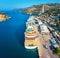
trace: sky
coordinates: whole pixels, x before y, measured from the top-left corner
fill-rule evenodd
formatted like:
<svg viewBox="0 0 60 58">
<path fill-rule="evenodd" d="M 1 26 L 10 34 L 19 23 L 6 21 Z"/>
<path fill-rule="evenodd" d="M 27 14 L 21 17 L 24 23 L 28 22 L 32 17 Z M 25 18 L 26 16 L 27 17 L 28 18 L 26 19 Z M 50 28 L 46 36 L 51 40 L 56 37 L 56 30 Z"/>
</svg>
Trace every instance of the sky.
<svg viewBox="0 0 60 58">
<path fill-rule="evenodd" d="M 60 3 L 60 0 L 0 0 L 0 10 L 5 10 L 18 8 L 24 8 L 29 7 L 33 5 L 40 4 L 53 3 Z"/>
</svg>

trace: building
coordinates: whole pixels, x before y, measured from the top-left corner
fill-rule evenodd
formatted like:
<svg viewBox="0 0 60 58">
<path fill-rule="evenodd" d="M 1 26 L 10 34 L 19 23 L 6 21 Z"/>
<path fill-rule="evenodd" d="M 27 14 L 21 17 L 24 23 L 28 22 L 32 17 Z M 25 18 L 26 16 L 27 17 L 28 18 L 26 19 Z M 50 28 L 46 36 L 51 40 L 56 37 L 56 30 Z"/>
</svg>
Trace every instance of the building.
<svg viewBox="0 0 60 58">
<path fill-rule="evenodd" d="M 50 34 L 49 30 L 45 24 L 41 24 L 40 27 L 41 32 L 42 36 L 42 38 L 46 40 L 46 41 L 50 39 Z"/>
<path fill-rule="evenodd" d="M 40 27 L 42 33 L 49 33 L 49 31 L 46 25 L 45 24 L 41 24 Z"/>
<path fill-rule="evenodd" d="M 44 4 L 42 7 L 42 13 L 44 13 Z"/>
</svg>

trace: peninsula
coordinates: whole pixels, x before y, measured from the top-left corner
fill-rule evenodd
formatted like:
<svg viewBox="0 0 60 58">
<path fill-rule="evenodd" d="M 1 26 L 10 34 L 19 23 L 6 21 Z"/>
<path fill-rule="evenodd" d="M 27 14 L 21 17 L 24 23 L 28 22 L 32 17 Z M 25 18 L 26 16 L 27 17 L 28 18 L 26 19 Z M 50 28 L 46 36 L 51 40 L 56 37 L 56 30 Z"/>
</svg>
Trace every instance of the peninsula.
<svg viewBox="0 0 60 58">
<path fill-rule="evenodd" d="M 0 22 L 1 22 L 11 17 L 9 17 L 9 16 L 3 13 L 0 13 Z"/>
</svg>

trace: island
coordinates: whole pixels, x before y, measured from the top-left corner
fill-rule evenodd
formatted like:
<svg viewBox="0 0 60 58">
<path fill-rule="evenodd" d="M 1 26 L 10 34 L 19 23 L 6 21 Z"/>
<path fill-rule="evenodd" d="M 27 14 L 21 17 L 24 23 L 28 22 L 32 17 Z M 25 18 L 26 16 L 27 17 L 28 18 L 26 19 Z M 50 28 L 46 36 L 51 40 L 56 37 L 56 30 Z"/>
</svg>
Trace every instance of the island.
<svg viewBox="0 0 60 58">
<path fill-rule="evenodd" d="M 0 13 L 0 22 L 1 22 L 8 19 L 9 18 L 11 17 L 9 16 L 4 13 Z"/>
</svg>

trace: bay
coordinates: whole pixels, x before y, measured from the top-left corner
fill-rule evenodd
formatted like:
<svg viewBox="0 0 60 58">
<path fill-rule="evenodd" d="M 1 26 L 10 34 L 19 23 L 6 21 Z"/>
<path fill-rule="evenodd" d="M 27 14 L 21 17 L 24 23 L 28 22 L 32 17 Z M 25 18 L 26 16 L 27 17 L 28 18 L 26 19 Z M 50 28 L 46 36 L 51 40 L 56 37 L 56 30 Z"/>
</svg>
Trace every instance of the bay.
<svg viewBox="0 0 60 58">
<path fill-rule="evenodd" d="M 26 27 L 26 22 L 30 15 L 24 14 L 20 12 L 14 11 L 6 11 L 3 13 L 5 13 L 11 17 L 11 18 L 6 20 L 2 22 L 0 22 L 0 58 L 38 58 L 37 50 L 36 49 L 32 50 L 28 50 L 24 48 L 24 41 L 25 39 L 24 34 Z"/>
</svg>

